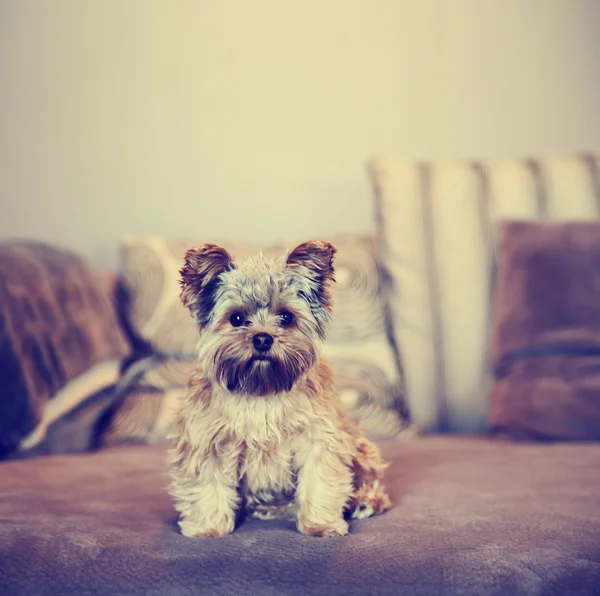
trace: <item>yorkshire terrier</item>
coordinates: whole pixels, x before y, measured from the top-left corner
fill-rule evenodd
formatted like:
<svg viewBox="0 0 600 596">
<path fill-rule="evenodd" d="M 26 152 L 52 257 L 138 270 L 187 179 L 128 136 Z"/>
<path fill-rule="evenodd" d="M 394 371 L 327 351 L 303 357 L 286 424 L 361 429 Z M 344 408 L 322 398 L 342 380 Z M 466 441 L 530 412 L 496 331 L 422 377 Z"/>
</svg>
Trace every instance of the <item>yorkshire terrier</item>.
<svg viewBox="0 0 600 596">
<path fill-rule="evenodd" d="M 348 533 L 348 518 L 360 519 L 386 511 L 391 503 L 380 481 L 387 466 L 377 447 L 346 414 L 335 391 L 331 372 L 320 355 L 332 309 L 331 287 L 334 281 L 334 246 L 325 242 L 315 241 L 302 244 L 287 255 L 273 260 L 260 254 L 243 263 L 234 263 L 227 251 L 210 243 L 188 251 L 181 272 L 181 300 L 193 315 L 199 328 L 198 361 L 191 375 L 187 393 L 182 402 L 171 458 L 172 483 L 170 489 L 180 516 L 179 524 L 182 534 L 189 537 L 230 535 L 243 512 L 260 519 L 283 517 L 295 520 L 300 533 L 313 536 L 340 536 Z"/>
</svg>

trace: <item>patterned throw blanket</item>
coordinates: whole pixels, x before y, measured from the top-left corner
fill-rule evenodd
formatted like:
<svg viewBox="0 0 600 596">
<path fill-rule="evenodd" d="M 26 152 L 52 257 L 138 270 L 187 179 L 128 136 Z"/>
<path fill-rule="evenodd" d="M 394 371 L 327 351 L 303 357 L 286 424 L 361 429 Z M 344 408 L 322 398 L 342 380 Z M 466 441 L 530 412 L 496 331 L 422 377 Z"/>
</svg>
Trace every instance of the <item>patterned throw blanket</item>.
<svg viewBox="0 0 600 596">
<path fill-rule="evenodd" d="M 146 358 L 136 362 L 135 386 L 120 382 L 120 392 L 123 397 L 103 436 L 104 444 L 111 444 L 134 441 L 155 442 L 168 435 L 175 407 L 186 386 L 195 357 L 198 332 L 195 322 L 180 302 L 179 273 L 187 248 L 199 244 L 201 240 L 180 241 L 158 236 L 129 236 L 123 239 L 120 275 L 124 316 L 130 332 L 149 352 Z M 402 373 L 398 354 L 388 340 L 390 330 L 381 305 L 382 284 L 377 241 L 369 236 L 350 235 L 331 238 L 338 251 L 335 258 L 336 282 L 334 289 L 335 305 L 332 324 L 324 348 L 324 355 L 333 371 L 337 388 L 351 417 L 359 422 L 371 437 L 380 440 L 407 438 L 412 435 L 403 389 Z M 242 243 L 223 243 L 235 258 L 242 260 L 260 251 L 270 256 L 278 256 L 295 243 L 290 241 L 284 245 L 260 246 Z"/>
<path fill-rule="evenodd" d="M 128 342 L 119 324 L 112 295 L 106 279 L 77 256 L 67 251 L 39 243 L 14 241 L 0 245 L 0 401 L 0 458 L 5 457 L 24 445 L 31 447 L 43 441 L 49 427 L 66 411 L 71 411 L 92 393 L 103 390 L 118 378 L 121 360 L 129 351 Z"/>
</svg>

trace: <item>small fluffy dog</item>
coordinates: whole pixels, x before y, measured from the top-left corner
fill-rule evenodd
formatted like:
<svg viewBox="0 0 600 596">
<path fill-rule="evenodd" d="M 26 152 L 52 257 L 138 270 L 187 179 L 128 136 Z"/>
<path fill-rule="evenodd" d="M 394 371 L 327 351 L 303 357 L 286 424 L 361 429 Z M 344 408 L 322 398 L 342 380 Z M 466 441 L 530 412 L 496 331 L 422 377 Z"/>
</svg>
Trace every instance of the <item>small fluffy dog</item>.
<svg viewBox="0 0 600 596">
<path fill-rule="evenodd" d="M 179 526 L 184 537 L 221 536 L 231 533 L 240 514 L 245 513 L 260 519 L 283 517 L 295 519 L 300 532 L 313 536 L 340 536 L 348 533 L 347 517 L 361 518 L 384 512 L 391 503 L 380 482 L 386 465 L 377 448 L 346 415 L 335 392 L 331 372 L 321 358 L 321 348 L 332 309 L 331 286 L 334 280 L 334 247 L 326 242 L 306 242 L 281 259 L 269 259 L 260 254 L 243 263 L 234 263 L 226 250 L 210 243 L 188 251 L 181 272 L 181 299 L 196 319 L 200 332 L 198 363 L 190 377 L 188 391 L 181 408 L 171 459 L 172 484 L 170 490 L 180 517 Z"/>
</svg>

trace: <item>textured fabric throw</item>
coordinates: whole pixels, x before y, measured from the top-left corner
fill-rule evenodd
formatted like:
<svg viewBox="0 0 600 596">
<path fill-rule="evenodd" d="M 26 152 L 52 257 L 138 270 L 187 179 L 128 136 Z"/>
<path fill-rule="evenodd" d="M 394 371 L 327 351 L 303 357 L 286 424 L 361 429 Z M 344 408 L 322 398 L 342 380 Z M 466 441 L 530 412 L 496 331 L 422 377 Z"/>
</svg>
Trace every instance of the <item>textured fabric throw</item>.
<svg viewBox="0 0 600 596">
<path fill-rule="evenodd" d="M 32 449 L 43 441 L 48 427 L 82 403 L 88 397 L 117 381 L 119 374 L 119 360 L 130 349 L 118 323 L 114 302 L 107 281 L 73 253 L 42 244 L 15 241 L 0 245 L 0 400 L 0 457 L 6 456 L 18 449 Z M 55 451 L 61 451 L 60 445 L 56 444 Z"/>
<path fill-rule="evenodd" d="M 372 238 L 352 236 L 332 239 L 338 250 L 335 261 L 337 282 L 335 290 L 336 303 L 332 325 L 325 347 L 325 355 L 334 372 L 338 388 L 353 417 L 360 421 L 371 436 L 377 438 L 396 438 L 408 425 L 398 358 L 387 339 L 388 332 L 380 303 L 380 274 L 376 244 Z M 147 395 L 137 403 L 131 397 L 126 409 L 116 414 L 110 435 L 111 441 L 134 434 L 139 437 L 142 429 L 166 428 L 162 422 L 156 426 L 153 421 L 169 419 L 173 400 L 186 384 L 198 337 L 196 325 L 180 301 L 179 273 L 186 250 L 200 241 L 177 242 L 160 237 L 130 237 L 123 239 L 121 273 L 128 304 L 127 313 L 133 332 L 149 344 L 155 352 L 169 357 L 147 373 L 142 381 Z M 237 259 L 242 260 L 260 251 L 270 255 L 278 255 L 295 246 L 295 242 L 267 247 L 223 242 L 223 246 Z M 161 400 L 156 392 L 157 388 L 162 389 L 165 399 Z M 142 407 L 143 400 L 152 404 L 151 408 Z M 154 387 L 150 398 L 147 388 Z"/>
<path fill-rule="evenodd" d="M 493 355 L 495 378 L 492 394 L 491 425 L 496 432 L 518 439 L 575 440 L 600 439 L 600 222 L 553 223 L 549 222 L 507 222 L 501 226 L 501 260 L 494 306 Z"/>
<path fill-rule="evenodd" d="M 490 299 L 497 262 L 497 222 L 503 219 L 597 219 L 600 213 L 600 177 L 598 157 L 576 157 L 555 160 L 502 163 L 417 163 L 394 159 L 375 159 L 370 168 L 374 189 L 385 276 L 391 283 L 385 294 L 406 377 L 407 399 L 413 419 L 423 431 L 485 432 L 488 428 L 490 373 L 489 351 L 490 319 Z"/>
</svg>

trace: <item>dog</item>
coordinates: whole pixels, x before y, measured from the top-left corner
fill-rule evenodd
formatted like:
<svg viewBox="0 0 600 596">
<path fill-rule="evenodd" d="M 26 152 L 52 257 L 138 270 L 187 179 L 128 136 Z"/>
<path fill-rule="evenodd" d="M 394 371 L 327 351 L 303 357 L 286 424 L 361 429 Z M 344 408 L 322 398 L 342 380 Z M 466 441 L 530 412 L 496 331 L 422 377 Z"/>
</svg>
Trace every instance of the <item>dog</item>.
<svg viewBox="0 0 600 596">
<path fill-rule="evenodd" d="M 333 307 L 331 289 L 334 282 L 334 247 L 323 241 L 304 242 L 288 254 L 274 260 L 261 254 L 237 264 L 225 249 L 210 243 L 188 250 L 181 273 L 181 300 L 194 317 L 199 329 L 198 360 L 190 376 L 187 393 L 182 401 L 170 456 L 171 485 L 169 490 L 179 514 L 179 528 L 185 537 L 215 537 L 229 535 L 244 513 L 258 519 L 293 518 L 300 533 L 321 538 L 348 534 L 348 518 L 359 519 L 382 513 L 391 505 L 381 481 L 387 465 L 377 447 L 347 415 L 335 391 L 332 374 L 320 354 Z"/>
</svg>

